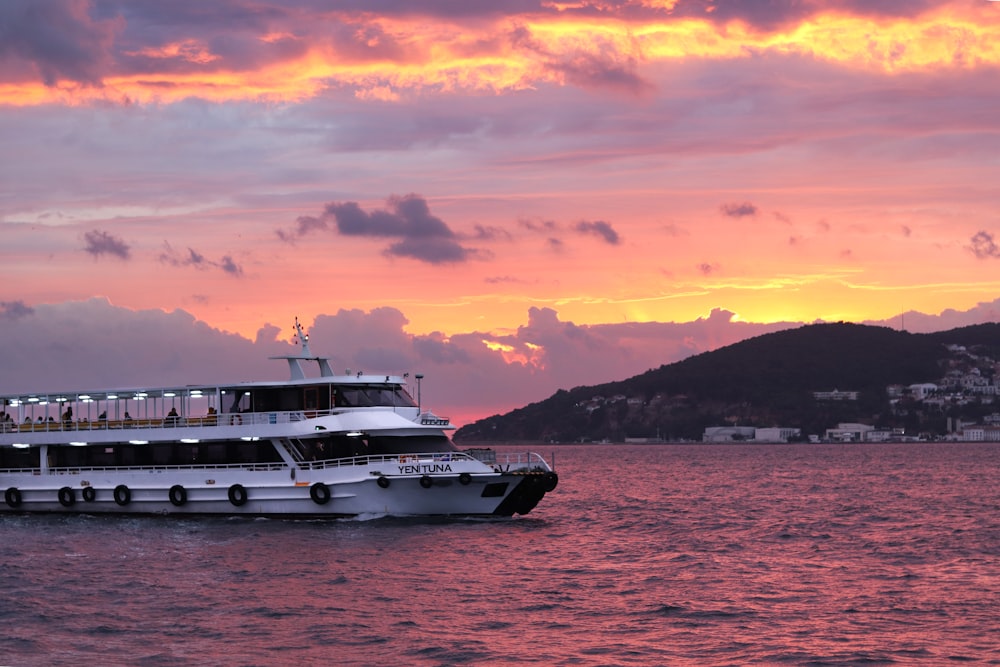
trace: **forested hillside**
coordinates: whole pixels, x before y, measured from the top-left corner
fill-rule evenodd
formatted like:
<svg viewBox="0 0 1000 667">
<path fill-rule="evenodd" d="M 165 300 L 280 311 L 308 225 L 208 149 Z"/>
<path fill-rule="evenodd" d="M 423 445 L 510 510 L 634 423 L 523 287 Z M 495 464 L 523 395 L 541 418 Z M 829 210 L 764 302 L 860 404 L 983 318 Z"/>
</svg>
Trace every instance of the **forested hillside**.
<svg viewBox="0 0 1000 667">
<path fill-rule="evenodd" d="M 943 429 L 949 414 L 912 414 L 890 407 L 886 386 L 937 382 L 952 364 L 962 362 L 950 344 L 976 348 L 984 358 L 1000 359 L 1000 324 L 993 323 L 931 334 L 913 334 L 882 327 L 841 323 L 809 325 L 754 338 L 674 363 L 622 381 L 558 391 L 549 399 L 467 425 L 456 433 L 456 441 L 576 441 L 658 436 L 667 439 L 700 439 L 705 426 L 729 424 L 798 427 L 805 433 L 819 433 L 841 421 L 855 421 L 889 427 Z M 813 393 L 834 390 L 858 392 L 857 401 L 818 401 Z M 987 374 L 994 367 L 985 363 Z"/>
</svg>

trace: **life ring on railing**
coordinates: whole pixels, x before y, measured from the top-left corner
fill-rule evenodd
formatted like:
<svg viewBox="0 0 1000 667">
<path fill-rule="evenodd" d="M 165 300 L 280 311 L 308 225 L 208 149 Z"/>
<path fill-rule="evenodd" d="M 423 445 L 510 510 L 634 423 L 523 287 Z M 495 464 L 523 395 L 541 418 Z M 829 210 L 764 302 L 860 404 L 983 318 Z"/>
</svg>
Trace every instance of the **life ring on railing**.
<svg viewBox="0 0 1000 667">
<path fill-rule="evenodd" d="M 183 506 L 187 501 L 187 494 L 186 489 L 180 484 L 172 486 L 169 490 L 168 495 L 171 504 L 177 507 Z"/>
<path fill-rule="evenodd" d="M 248 501 L 248 496 L 247 491 L 243 485 L 239 484 L 234 484 L 228 488 L 228 498 L 233 505 L 237 507 L 243 506 Z"/>
<path fill-rule="evenodd" d="M 460 473 L 458 479 L 461 485 L 467 485 L 471 483 L 471 479 L 472 479 L 470 474 L 466 472 Z"/>
<path fill-rule="evenodd" d="M 387 489 L 390 485 L 390 479 L 384 476 L 379 476 L 377 479 L 377 485 L 383 489 Z"/>
<path fill-rule="evenodd" d="M 420 484 L 423 488 L 428 489 L 433 485 L 433 481 L 431 477 L 427 475 L 423 475 L 420 479 Z"/>
<path fill-rule="evenodd" d="M 22 502 L 22 496 L 20 491 L 15 487 L 10 487 L 5 492 L 5 503 L 11 508 L 17 508 L 21 506 Z"/>
<path fill-rule="evenodd" d="M 65 507 L 70 507 L 74 505 L 76 501 L 75 491 L 72 488 L 67 486 L 59 489 L 58 494 L 59 503 Z"/>
<path fill-rule="evenodd" d="M 87 486 L 83 488 L 82 493 L 83 500 L 87 502 L 94 502 L 96 499 L 96 489 L 91 486 Z"/>
<path fill-rule="evenodd" d="M 131 499 L 131 492 L 128 486 L 123 484 L 115 487 L 113 492 L 114 500 L 116 504 L 123 507 L 128 505 Z"/>
<path fill-rule="evenodd" d="M 310 497 L 317 505 L 324 505 L 330 501 L 331 497 L 331 493 L 329 488 L 325 483 L 317 482 L 310 487 Z"/>
<path fill-rule="evenodd" d="M 230 425 L 242 425 L 243 421 L 241 415 L 237 414 L 233 414 L 230 418 Z"/>
</svg>

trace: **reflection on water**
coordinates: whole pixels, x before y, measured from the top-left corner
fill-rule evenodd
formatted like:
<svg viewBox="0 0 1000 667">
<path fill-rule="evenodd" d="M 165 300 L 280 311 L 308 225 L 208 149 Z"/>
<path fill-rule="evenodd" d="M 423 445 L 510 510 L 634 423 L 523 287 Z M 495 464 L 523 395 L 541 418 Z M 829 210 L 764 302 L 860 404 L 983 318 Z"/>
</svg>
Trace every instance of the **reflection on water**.
<svg viewBox="0 0 1000 667">
<path fill-rule="evenodd" d="M 758 445 L 554 446 L 561 485 L 529 515 L 509 520 L 420 520 L 304 521 L 67 517 L 0 517 L 0 617 L 6 630 L 0 640 L 0 662 L 21 665 L 116 657 L 128 664 L 292 664 L 326 659 L 336 664 L 490 664 L 601 665 L 786 663 L 791 664 L 921 663 L 998 660 L 996 599 L 1000 599 L 1000 445 Z"/>
</svg>

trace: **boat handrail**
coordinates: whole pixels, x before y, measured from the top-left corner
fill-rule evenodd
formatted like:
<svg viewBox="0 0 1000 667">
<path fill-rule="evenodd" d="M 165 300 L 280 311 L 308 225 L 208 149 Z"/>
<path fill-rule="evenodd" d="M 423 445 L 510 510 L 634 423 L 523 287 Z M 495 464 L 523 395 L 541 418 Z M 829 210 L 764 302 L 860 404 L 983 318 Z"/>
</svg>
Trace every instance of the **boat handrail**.
<svg viewBox="0 0 1000 667">
<path fill-rule="evenodd" d="M 441 463 L 459 461 L 471 461 L 476 459 L 462 452 L 456 451 L 445 451 L 441 452 L 425 452 L 367 455 L 342 458 L 323 459 L 314 461 L 303 461 L 298 464 L 304 469 L 322 469 L 387 463 L 396 465 L 403 464 L 434 463 Z"/>
<path fill-rule="evenodd" d="M 65 466 L 48 468 L 47 475 L 74 475 L 97 472 L 139 472 L 193 470 L 234 470 L 257 471 L 280 471 L 289 469 L 286 463 L 280 462 L 273 462 L 269 463 L 198 464 L 156 465 L 106 466 Z M 37 475 L 42 474 L 40 468 L 20 468 L 0 469 L 0 474 L 13 473 L 23 474 L 30 473 Z"/>
<path fill-rule="evenodd" d="M 372 455 L 311 461 L 304 461 L 298 464 L 304 469 L 317 469 L 386 463 L 397 465 L 436 463 L 448 463 L 458 461 L 478 461 L 505 472 L 546 471 L 551 469 L 540 454 L 529 452 L 499 452 L 489 463 L 464 451 L 448 451 L 444 452 L 413 453 Z"/>
<path fill-rule="evenodd" d="M 403 465 L 438 464 L 462 461 L 481 461 L 478 457 L 460 451 L 433 452 L 371 455 L 297 462 L 299 469 L 314 470 L 382 464 Z M 111 471 L 115 472 L 173 470 L 238 470 L 267 471 L 288 470 L 288 464 L 281 462 L 263 463 L 180 464 L 172 465 L 90 466 L 81 467 L 65 466 L 49 468 L 47 474 L 64 475 Z M 488 464 L 497 472 L 541 472 L 550 470 L 543 457 L 533 452 L 498 452 L 495 461 Z M 0 469 L 0 473 L 29 473 L 40 474 L 40 468 L 11 468 Z"/>
<path fill-rule="evenodd" d="M 361 408 L 343 408 L 279 411 L 245 412 L 218 413 L 204 416 L 188 416 L 100 420 L 49 421 L 26 423 L 0 422 L 0 433 L 10 433 L 128 430 L 153 430 L 177 428 L 208 428 L 220 426 L 261 425 L 291 423 L 319 417 L 342 414 L 346 411 L 393 410 L 390 406 L 369 406 Z"/>
<path fill-rule="evenodd" d="M 297 463 L 300 468 L 306 470 L 360 466 L 387 463 L 394 464 L 439 463 L 459 461 L 473 461 L 477 459 L 462 452 L 447 451 L 438 452 L 370 455 L 312 461 L 301 461 Z M 285 462 L 267 463 L 192 464 L 123 466 L 88 466 L 84 467 L 66 466 L 48 469 L 50 474 L 77 474 L 82 472 L 105 471 L 147 471 L 193 469 L 283 470 L 289 468 Z M 11 472 L 23 473 L 40 470 L 36 468 L 18 468 L 8 470 L 0 469 L 0 473 Z"/>
</svg>

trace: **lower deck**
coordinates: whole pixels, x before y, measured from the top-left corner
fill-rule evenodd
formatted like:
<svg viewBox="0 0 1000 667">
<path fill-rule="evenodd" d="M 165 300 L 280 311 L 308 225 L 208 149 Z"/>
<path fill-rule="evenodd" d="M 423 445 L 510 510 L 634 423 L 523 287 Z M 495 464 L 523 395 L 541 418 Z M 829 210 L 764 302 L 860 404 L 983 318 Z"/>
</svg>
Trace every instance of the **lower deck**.
<svg viewBox="0 0 1000 667">
<path fill-rule="evenodd" d="M 544 494 L 556 487 L 557 476 L 537 454 L 503 456 L 489 464 L 465 453 L 438 452 L 414 455 L 380 455 L 287 464 L 280 462 L 233 465 L 198 464 L 150 467 L 54 468 L 43 474 L 40 470 L 1 471 L 0 478 L 5 497 L 0 512 L 57 513 L 198 514 L 264 516 L 355 516 L 360 514 L 413 515 L 509 515 L 531 511 Z"/>
</svg>

